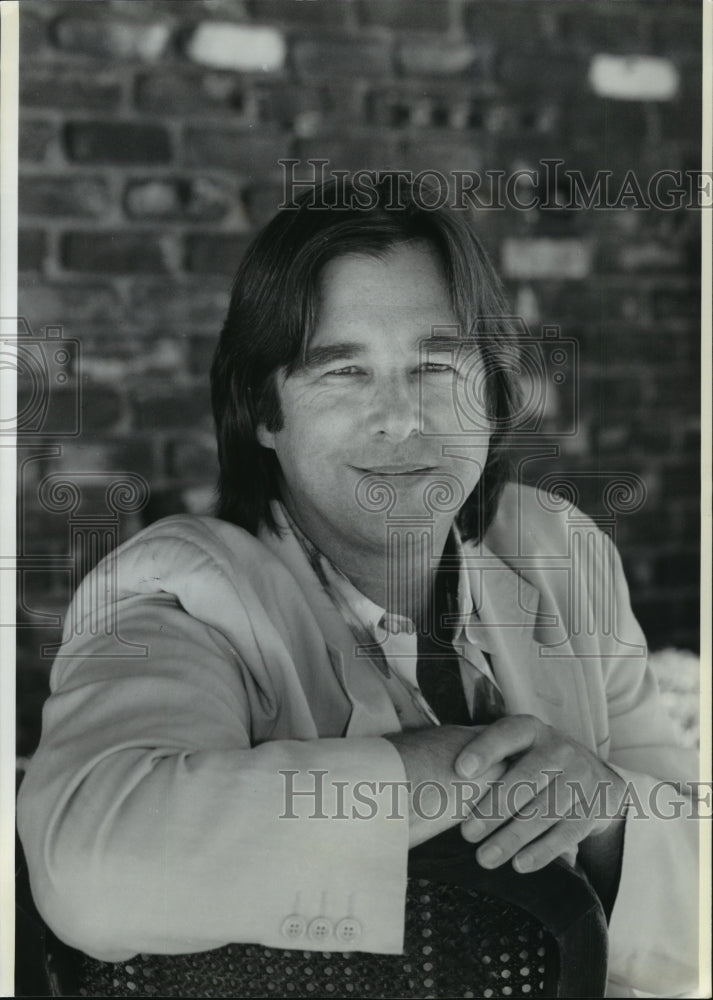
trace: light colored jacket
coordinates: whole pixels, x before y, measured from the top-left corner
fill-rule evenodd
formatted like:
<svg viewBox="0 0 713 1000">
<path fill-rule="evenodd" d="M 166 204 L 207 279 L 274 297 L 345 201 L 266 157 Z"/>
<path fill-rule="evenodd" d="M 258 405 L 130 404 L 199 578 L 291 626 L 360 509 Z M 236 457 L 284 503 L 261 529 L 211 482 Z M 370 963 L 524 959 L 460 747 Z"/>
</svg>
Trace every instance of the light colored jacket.
<svg viewBox="0 0 713 1000">
<path fill-rule="evenodd" d="M 242 940 L 271 946 L 398 953 L 402 946 L 408 843 L 407 812 L 394 819 L 393 783 L 406 779 L 399 754 L 383 736 L 401 727 L 378 670 L 356 652 L 352 633 L 322 590 L 296 539 L 263 532 L 258 539 L 225 522 L 206 517 L 178 516 L 162 520 L 128 541 L 85 579 L 68 613 L 62 649 L 53 667 L 41 742 L 21 788 L 17 814 L 36 902 L 47 923 L 67 942 L 101 959 L 122 960 L 138 952 L 191 952 Z M 610 925 L 610 977 L 615 989 L 633 987 L 662 995 L 694 989 L 697 979 L 697 822 L 686 817 L 665 819 L 648 808 L 653 793 L 658 813 L 676 812 L 677 792 L 657 779 L 685 782 L 697 778 L 695 755 L 679 746 L 646 662 L 644 637 L 632 614 L 618 555 L 610 540 L 577 510 L 558 511 L 531 490 L 508 486 L 484 545 L 466 545 L 472 592 L 508 712 L 533 714 L 594 750 L 630 782 L 648 816 L 627 818 L 621 881 Z M 352 814 L 354 787 L 360 781 L 378 804 L 369 820 Z M 332 938 L 312 940 L 308 926 L 317 916 L 329 918 Z"/>
</svg>

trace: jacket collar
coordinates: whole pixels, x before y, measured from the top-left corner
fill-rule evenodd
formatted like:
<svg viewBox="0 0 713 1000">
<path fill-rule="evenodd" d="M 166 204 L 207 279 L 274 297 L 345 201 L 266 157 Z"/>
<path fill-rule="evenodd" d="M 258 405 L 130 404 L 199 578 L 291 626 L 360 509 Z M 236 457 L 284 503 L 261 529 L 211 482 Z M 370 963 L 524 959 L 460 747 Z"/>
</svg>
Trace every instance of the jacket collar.
<svg viewBox="0 0 713 1000">
<path fill-rule="evenodd" d="M 351 707 L 351 712 L 345 722 L 344 735 L 369 735 L 397 732 L 401 727 L 393 704 L 387 693 L 373 660 L 355 638 L 347 622 L 320 581 L 318 572 L 286 519 L 284 510 L 280 504 L 273 503 L 272 510 L 278 532 L 273 532 L 261 525 L 258 534 L 259 540 L 285 564 L 302 589 L 302 593 L 317 621 L 325 641 L 333 667 Z"/>
<path fill-rule="evenodd" d="M 510 714 L 533 712 L 533 704 L 540 704 L 539 715 L 546 721 L 554 721 L 559 707 L 568 698 L 567 687 L 572 680 L 571 671 L 553 668 L 567 666 L 561 659 L 555 663 L 543 656 L 534 629 L 541 621 L 541 597 L 538 589 L 482 542 L 475 544 L 459 542 L 459 585 L 470 596 L 471 609 L 462 622 L 462 635 L 490 652 L 494 671 Z M 347 735 L 396 731 L 401 727 L 380 675 L 377 662 L 355 639 L 352 631 L 325 588 L 318 584 L 318 575 L 303 546 L 291 528 L 280 505 L 273 510 L 280 535 L 261 528 L 260 540 L 286 564 L 299 583 L 324 635 L 335 670 L 352 705 L 352 712 L 346 730 Z"/>
<path fill-rule="evenodd" d="M 413 621 L 390 613 L 356 588 L 348 578 L 312 541 L 300 528 L 283 505 L 273 501 L 272 508 L 273 516 L 283 535 L 290 533 L 295 536 L 323 588 L 338 607 L 343 616 L 356 630 L 365 629 L 371 636 L 379 635 L 390 618 L 398 620 L 400 625 L 410 631 L 414 629 Z M 462 637 L 464 629 L 474 614 L 474 605 L 464 546 L 455 523 L 452 527 L 449 542 L 453 552 L 449 567 L 450 571 L 457 573 L 457 582 L 454 591 L 453 623 L 455 630 L 452 641 L 456 642 Z"/>
</svg>

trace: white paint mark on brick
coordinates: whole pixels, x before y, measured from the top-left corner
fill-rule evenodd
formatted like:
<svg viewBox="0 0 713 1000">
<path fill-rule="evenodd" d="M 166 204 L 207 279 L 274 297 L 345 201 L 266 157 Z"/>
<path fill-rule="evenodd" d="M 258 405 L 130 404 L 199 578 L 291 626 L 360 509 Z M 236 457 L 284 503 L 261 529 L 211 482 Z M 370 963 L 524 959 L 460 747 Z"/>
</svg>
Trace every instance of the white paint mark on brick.
<svg viewBox="0 0 713 1000">
<path fill-rule="evenodd" d="M 649 100 L 664 101 L 673 99 L 678 91 L 679 85 L 679 75 L 676 67 L 669 59 L 649 56 L 614 56 L 606 54 L 598 54 L 593 57 L 589 71 L 589 83 L 595 94 L 602 97 L 624 100 Z"/>
<path fill-rule="evenodd" d="M 187 43 L 186 52 L 189 58 L 198 63 L 216 68 L 247 72 L 254 71 L 270 72 L 281 69 L 284 64 L 286 49 L 283 34 L 272 28 L 212 21 L 199 24 Z"/>
<path fill-rule="evenodd" d="M 593 246 L 587 241 L 569 238 L 533 238 L 507 237 L 502 244 L 502 270 L 508 277 L 520 280 L 551 278 L 558 279 L 580 279 L 590 275 L 592 268 Z"/>
</svg>

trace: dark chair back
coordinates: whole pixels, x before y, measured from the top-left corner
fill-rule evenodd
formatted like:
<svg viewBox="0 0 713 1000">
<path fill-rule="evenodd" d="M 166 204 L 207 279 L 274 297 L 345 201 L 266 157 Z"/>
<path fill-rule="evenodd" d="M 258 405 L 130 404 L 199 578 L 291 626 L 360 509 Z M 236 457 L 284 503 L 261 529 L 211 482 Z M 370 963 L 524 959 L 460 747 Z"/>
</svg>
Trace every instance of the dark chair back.
<svg viewBox="0 0 713 1000">
<path fill-rule="evenodd" d="M 404 954 L 395 956 L 356 952 L 321 952 L 268 948 L 254 944 L 234 944 L 204 952 L 176 955 L 142 955 L 118 964 L 97 961 L 62 944 L 23 903 L 23 926 L 34 940 L 33 979 L 26 992 L 19 981 L 17 995 L 74 996 L 258 997 L 496 997 L 519 996 L 564 997 L 604 997 L 607 962 L 607 929 L 601 904 L 583 873 L 558 860 L 539 872 L 518 875 L 510 866 L 486 872 L 476 864 L 473 848 L 454 829 L 410 852 Z M 38 989 L 38 976 L 44 976 L 44 992 Z"/>
</svg>

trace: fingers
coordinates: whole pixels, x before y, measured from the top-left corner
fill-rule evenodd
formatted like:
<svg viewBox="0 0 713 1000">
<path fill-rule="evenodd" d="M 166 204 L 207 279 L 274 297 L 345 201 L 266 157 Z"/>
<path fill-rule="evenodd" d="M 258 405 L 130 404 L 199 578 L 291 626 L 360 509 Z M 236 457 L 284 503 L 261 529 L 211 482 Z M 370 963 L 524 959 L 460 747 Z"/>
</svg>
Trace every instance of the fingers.
<svg viewBox="0 0 713 1000">
<path fill-rule="evenodd" d="M 617 794 L 615 775 L 585 747 L 531 716 L 513 716 L 495 722 L 466 745 L 455 761 L 456 772 L 469 777 L 473 787 L 480 789 L 470 804 L 471 813 L 460 826 L 465 840 L 481 844 L 476 853 L 477 860 L 484 868 L 494 868 L 511 861 L 518 872 L 534 871 L 546 866 L 555 858 L 576 849 L 602 823 L 601 807 Z M 491 768 L 496 760 L 506 769 L 503 778 L 491 780 Z"/>
<path fill-rule="evenodd" d="M 485 728 L 459 753 L 455 763 L 456 772 L 461 778 L 472 779 L 482 774 L 495 764 L 526 751 L 535 744 L 547 727 L 537 717 L 526 715 L 505 716 Z"/>
<path fill-rule="evenodd" d="M 476 853 L 477 860 L 484 868 L 495 868 L 512 860 L 516 870 L 520 872 L 533 871 L 546 866 L 552 859 L 576 848 L 591 833 L 593 821 L 590 817 L 582 817 L 571 805 L 565 813 L 562 809 L 565 793 L 563 780 L 555 779 L 542 791 L 528 798 L 517 811 L 506 817 L 496 804 L 498 798 L 497 794 L 492 795 L 491 801 L 496 811 L 488 813 L 480 802 L 475 813 L 460 826 L 465 839 L 474 843 L 483 842 Z"/>
<path fill-rule="evenodd" d="M 535 870 L 548 864 L 551 859 L 577 847 L 578 843 L 588 835 L 590 823 L 572 817 L 561 817 L 552 812 L 549 806 L 547 793 L 542 793 L 530 802 L 526 814 L 518 815 L 491 834 L 475 854 L 480 865 L 486 868 L 495 868 L 514 859 L 514 867 L 521 872 Z"/>
<path fill-rule="evenodd" d="M 517 815 L 527 819 L 526 807 L 548 788 L 553 794 L 547 800 L 547 808 L 557 819 L 570 810 L 572 796 L 566 797 L 569 787 L 565 779 L 581 778 L 588 782 L 589 762 L 587 755 L 582 756 L 577 746 L 563 739 L 553 730 L 543 726 L 538 742 L 509 766 L 502 782 L 490 784 L 486 792 L 478 801 L 478 815 L 489 818 L 487 828 L 489 833 Z"/>
<path fill-rule="evenodd" d="M 574 830 L 578 823 L 571 824 L 567 819 L 563 819 L 537 840 L 531 843 L 514 857 L 513 866 L 518 872 L 524 873 L 540 870 L 562 855 L 577 849 L 579 844 L 585 835 L 581 835 Z"/>
</svg>

